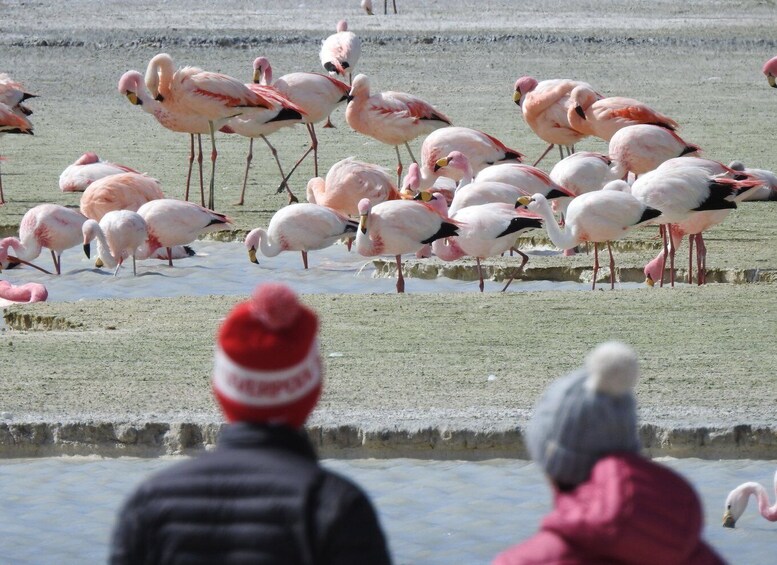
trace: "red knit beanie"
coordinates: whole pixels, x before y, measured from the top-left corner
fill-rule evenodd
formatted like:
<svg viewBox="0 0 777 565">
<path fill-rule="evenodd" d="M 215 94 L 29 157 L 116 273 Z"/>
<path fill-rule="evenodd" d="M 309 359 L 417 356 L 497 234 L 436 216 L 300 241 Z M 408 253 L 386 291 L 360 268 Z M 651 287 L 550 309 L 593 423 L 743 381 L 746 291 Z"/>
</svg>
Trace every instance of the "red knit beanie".
<svg viewBox="0 0 777 565">
<path fill-rule="evenodd" d="M 322 366 L 317 339 L 318 319 L 314 312 L 299 302 L 294 292 L 284 284 L 268 283 L 256 288 L 250 300 L 237 305 L 230 313 L 218 331 L 212 380 L 214 393 L 228 421 L 283 424 L 297 428 L 302 427 L 319 399 L 322 385 Z"/>
</svg>

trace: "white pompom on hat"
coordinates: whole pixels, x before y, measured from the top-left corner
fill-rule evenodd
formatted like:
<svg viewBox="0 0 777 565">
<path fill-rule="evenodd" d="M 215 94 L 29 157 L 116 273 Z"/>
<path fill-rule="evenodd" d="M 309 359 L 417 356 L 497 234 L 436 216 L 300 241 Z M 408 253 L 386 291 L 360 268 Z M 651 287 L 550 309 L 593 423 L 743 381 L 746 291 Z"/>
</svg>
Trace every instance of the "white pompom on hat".
<svg viewBox="0 0 777 565">
<path fill-rule="evenodd" d="M 528 450 L 533 460 L 540 464 L 555 482 L 568 486 L 575 486 L 585 481 L 596 461 L 605 455 L 615 452 L 638 452 L 640 447 L 634 391 L 638 378 L 638 358 L 633 348 L 619 342 L 607 342 L 597 347 L 587 356 L 584 368 L 558 379 L 551 384 L 539 399 L 527 430 L 526 439 Z"/>
</svg>

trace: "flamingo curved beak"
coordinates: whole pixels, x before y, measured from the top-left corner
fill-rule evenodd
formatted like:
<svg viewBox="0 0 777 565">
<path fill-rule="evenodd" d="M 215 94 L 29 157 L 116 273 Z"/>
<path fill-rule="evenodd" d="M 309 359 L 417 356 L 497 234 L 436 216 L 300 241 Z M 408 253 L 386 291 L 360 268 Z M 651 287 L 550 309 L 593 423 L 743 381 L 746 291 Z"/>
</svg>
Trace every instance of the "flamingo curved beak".
<svg viewBox="0 0 777 565">
<path fill-rule="evenodd" d="M 728 509 L 723 516 L 722 526 L 728 528 L 735 528 L 736 521 Z"/>
<path fill-rule="evenodd" d="M 575 111 L 582 119 L 586 120 L 587 119 L 585 113 L 583 109 L 580 105 L 578 105 L 575 107 Z"/>
<path fill-rule="evenodd" d="M 413 197 L 414 200 L 418 200 L 423 202 L 427 202 L 427 203 L 435 199 L 435 196 L 431 193 L 427 191 L 421 191 Z"/>
<path fill-rule="evenodd" d="M 130 91 L 126 91 L 126 96 L 130 102 L 134 105 L 142 105 L 142 102 L 138 97 L 136 93 Z"/>
<path fill-rule="evenodd" d="M 513 95 L 513 100 L 515 104 L 520 105 L 521 98 L 522 98 L 521 92 L 518 90 L 516 90 Z"/>
<path fill-rule="evenodd" d="M 435 162 L 434 171 L 435 172 L 436 172 L 441 168 L 448 166 L 450 160 L 446 157 L 440 159 Z"/>
<path fill-rule="evenodd" d="M 359 230 L 364 234 L 368 233 L 367 232 L 367 226 L 366 228 L 367 220 L 367 215 L 363 213 L 360 217 L 359 226 Z"/>
<path fill-rule="evenodd" d="M 646 277 L 645 284 L 650 287 L 653 287 L 655 284 L 655 282 L 650 275 L 647 275 Z"/>
<path fill-rule="evenodd" d="M 527 206 L 532 202 L 532 198 L 528 196 L 522 196 L 517 199 L 515 207 L 523 206 Z"/>
<path fill-rule="evenodd" d="M 254 69 L 252 78 L 252 82 L 256 84 L 260 84 L 262 76 L 262 73 L 260 69 Z"/>
<path fill-rule="evenodd" d="M 256 249 L 252 247 L 248 251 L 249 260 L 253 263 L 257 264 L 259 263 L 256 256 Z"/>
<path fill-rule="evenodd" d="M 767 76 L 767 80 L 770 86 L 776 89 L 777 85 L 777 80 L 776 80 L 774 75 L 770 74 L 768 75 Z"/>
<path fill-rule="evenodd" d="M 90 245 L 89 243 L 85 243 L 84 245 L 83 243 L 83 249 L 84 253 L 87 258 L 90 258 Z"/>
</svg>

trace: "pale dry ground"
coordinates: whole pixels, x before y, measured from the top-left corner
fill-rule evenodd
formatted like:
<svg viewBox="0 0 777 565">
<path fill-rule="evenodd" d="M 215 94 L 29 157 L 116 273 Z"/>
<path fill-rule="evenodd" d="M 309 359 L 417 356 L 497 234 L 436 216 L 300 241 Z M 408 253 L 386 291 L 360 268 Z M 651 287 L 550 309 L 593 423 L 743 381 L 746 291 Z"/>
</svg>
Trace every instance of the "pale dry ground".
<svg viewBox="0 0 777 565">
<path fill-rule="evenodd" d="M 356 0 L 319 2 L 113 2 L 24 3 L 0 1 L 0 67 L 42 96 L 31 101 L 36 136 L 5 136 L 0 140 L 7 204 L 0 209 L 0 227 L 11 234 L 27 208 L 44 201 L 77 206 L 78 195 L 59 193 L 56 180 L 63 169 L 87 149 L 160 178 L 167 195 L 182 196 L 188 137 L 166 131 L 116 91 L 117 80 L 126 69 L 143 70 L 148 59 L 162 50 L 171 53 L 180 65 L 191 64 L 249 80 L 253 57 L 268 55 L 277 75 L 298 70 L 319 71 L 318 45 L 343 15 L 364 41 L 360 70 L 370 76 L 375 89 L 409 91 L 431 101 L 458 124 L 483 129 L 534 159 L 545 146 L 523 122 L 511 98 L 514 79 L 528 73 L 539 79 L 565 77 L 587 80 L 603 92 L 638 98 L 678 120 L 683 137 L 702 146 L 706 156 L 726 162 L 737 158 L 752 166 L 777 170 L 773 148 L 777 95 L 760 73 L 762 63 L 777 52 L 773 34 L 777 16 L 772 2 L 541 2 L 526 6 L 513 2 L 399 1 L 399 17 L 362 16 Z M 585 350 L 601 339 L 617 336 L 636 344 L 646 365 L 639 398 L 646 420 L 666 424 L 772 424 L 775 310 L 773 285 L 718 285 L 665 292 L 559 293 L 473 296 L 306 296 L 322 313 L 325 351 L 344 353 L 328 360 L 328 386 L 320 414 L 336 422 L 392 427 L 430 421 L 486 428 L 520 422 L 548 380 L 576 366 Z M 25 311 L 59 316 L 85 325 L 73 331 L 8 332 L 0 343 L 0 366 L 13 369 L 0 385 L 0 392 L 13 413 L 62 418 L 218 418 L 206 386 L 215 324 L 236 299 L 216 297 L 206 302 L 190 299 L 41 305 Z M 278 173 L 261 143 L 257 143 L 246 206 L 237 207 L 247 141 L 221 135 L 215 208 L 234 217 L 240 231 L 265 223 L 286 197 L 274 194 Z M 710 268 L 776 269 L 777 235 L 774 204 L 745 204 L 707 236 Z M 394 169 L 394 150 L 350 131 L 339 108 L 333 117 L 338 129 L 319 130 L 322 175 L 333 162 L 350 155 Z M 654 229 L 631 234 L 616 258 L 619 266 L 639 267 L 655 253 Z M 271 137 L 288 164 L 307 146 L 303 127 Z M 294 177 L 293 188 L 301 197 L 313 167 L 309 160 Z M 568 265 L 569 258 L 536 257 L 533 265 Z M 604 143 L 587 140 L 578 148 L 606 151 Z M 573 265 L 590 265 L 590 255 L 571 259 Z"/>
</svg>

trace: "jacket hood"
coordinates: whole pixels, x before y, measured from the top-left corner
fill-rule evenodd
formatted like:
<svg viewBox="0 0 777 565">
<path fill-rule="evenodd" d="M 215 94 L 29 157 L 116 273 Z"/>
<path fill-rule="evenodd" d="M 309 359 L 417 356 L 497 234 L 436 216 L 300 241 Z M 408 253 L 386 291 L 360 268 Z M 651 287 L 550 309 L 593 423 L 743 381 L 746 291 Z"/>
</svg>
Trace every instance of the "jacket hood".
<svg viewBox="0 0 777 565">
<path fill-rule="evenodd" d="M 542 529 L 552 531 L 599 561 L 616 561 L 632 563 L 670 564 L 696 562 L 694 555 L 705 551 L 706 546 L 700 538 L 703 522 L 701 507 L 695 491 L 682 477 L 666 467 L 654 463 L 636 454 L 624 453 L 604 457 L 594 466 L 589 480 L 577 487 L 574 491 L 557 493 L 553 512 L 543 520 Z"/>
</svg>

